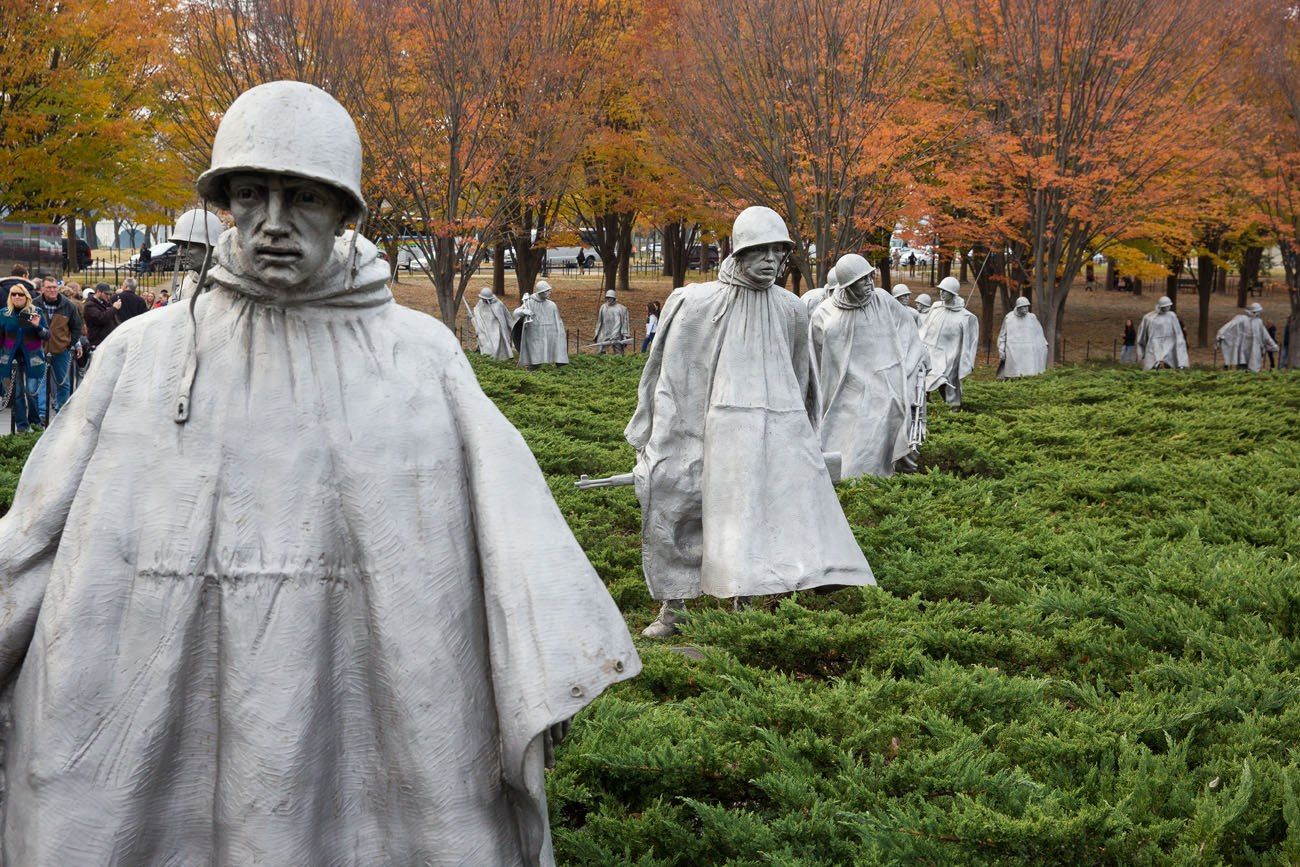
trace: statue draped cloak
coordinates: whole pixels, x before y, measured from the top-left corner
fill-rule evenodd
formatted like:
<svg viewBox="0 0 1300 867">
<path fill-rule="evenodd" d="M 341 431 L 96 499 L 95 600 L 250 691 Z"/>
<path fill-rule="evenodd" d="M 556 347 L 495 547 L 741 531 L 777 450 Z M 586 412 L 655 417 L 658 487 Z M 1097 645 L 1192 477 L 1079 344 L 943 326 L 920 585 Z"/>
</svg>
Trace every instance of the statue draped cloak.
<svg viewBox="0 0 1300 867">
<path fill-rule="evenodd" d="M 198 298 L 193 332 L 188 304 L 174 305 L 120 325 L 98 350 L 85 382 L 34 449 L 0 529 L 0 677 L 12 693 L 12 722 L 5 745 L 4 862 L 15 867 L 86 865 L 529 865 L 553 863 L 543 785 L 543 732 L 640 668 L 623 620 L 562 518 L 523 439 L 484 395 L 454 337 L 436 320 L 392 303 L 384 264 L 365 240 L 355 289 L 344 291 L 344 241 L 318 284 L 288 302 L 242 276 L 231 229 L 221 239 L 210 291 Z M 184 388 L 179 358 L 197 361 L 192 388 Z M 189 421 L 176 425 L 177 396 L 189 392 Z"/>
<path fill-rule="evenodd" d="M 1279 347 L 1275 340 L 1270 336 L 1264 323 L 1260 318 L 1244 313 L 1239 313 L 1219 330 L 1216 338 L 1223 356 L 1223 363 L 1232 369 L 1244 364 L 1250 371 L 1257 372 L 1263 370 L 1263 358 L 1266 352 L 1277 352 Z"/>
<path fill-rule="evenodd" d="M 1046 371 L 1048 346 L 1042 326 L 1033 312 L 1021 316 L 1013 311 L 1005 316 L 998 338 L 998 350 L 1002 360 L 998 376 L 1002 379 L 1015 378 L 1038 375 Z"/>
<path fill-rule="evenodd" d="M 480 298 L 473 309 L 472 323 L 476 333 L 478 348 L 481 354 L 490 356 L 497 360 L 509 360 L 515 356 L 511 340 L 511 317 L 504 304 L 499 301 L 489 302 Z"/>
<path fill-rule="evenodd" d="M 978 350 L 979 321 L 977 317 L 965 308 L 964 302 L 958 297 L 955 306 L 934 305 L 922 316 L 920 335 L 930 353 L 931 369 L 926 382 L 927 391 L 933 391 L 945 385 L 950 391 L 944 395 L 949 402 L 960 406 L 962 380 L 973 371 Z"/>
<path fill-rule="evenodd" d="M 822 398 L 821 439 L 823 451 L 841 453 L 843 479 L 868 475 L 884 477 L 893 476 L 895 463 L 912 452 L 908 429 L 915 409 L 924 403 L 925 392 L 917 387 L 929 360 L 910 313 L 882 290 L 874 289 L 861 305 L 851 303 L 843 289 L 838 289 L 813 312 L 811 337 Z"/>
<path fill-rule="evenodd" d="M 780 287 L 760 288 L 748 284 L 729 257 L 721 267 L 718 281 L 677 288 L 667 299 L 639 387 L 638 407 L 624 434 L 639 454 L 634 476 L 643 519 L 643 568 L 652 597 L 660 599 L 765 595 L 822 586 L 875 584 L 874 577 L 842 511 L 825 464 L 817 434 L 819 397 L 810 357 L 808 312 L 802 300 Z"/>
<path fill-rule="evenodd" d="M 1141 321 L 1136 340 L 1136 350 L 1145 370 L 1153 369 L 1162 363 L 1165 367 L 1180 369 L 1188 367 L 1189 362 L 1186 340 L 1176 313 L 1171 310 L 1147 312 Z"/>
<path fill-rule="evenodd" d="M 532 295 L 514 314 L 516 320 L 522 319 L 522 328 L 518 344 L 519 367 L 528 367 L 545 363 L 566 364 L 570 361 L 567 350 L 567 332 L 555 302 Z"/>
<path fill-rule="evenodd" d="M 596 322 L 593 342 L 607 344 L 599 349 L 603 352 L 622 351 L 627 345 L 624 341 L 630 342 L 631 330 L 629 313 L 625 305 L 617 304 L 601 304 Z"/>
</svg>

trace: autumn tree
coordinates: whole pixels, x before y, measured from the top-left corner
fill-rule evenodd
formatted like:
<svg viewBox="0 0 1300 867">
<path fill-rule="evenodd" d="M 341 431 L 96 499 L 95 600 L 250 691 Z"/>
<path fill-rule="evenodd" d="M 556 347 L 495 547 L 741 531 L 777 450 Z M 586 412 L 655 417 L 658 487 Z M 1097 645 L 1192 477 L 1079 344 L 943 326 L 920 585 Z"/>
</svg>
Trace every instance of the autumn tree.
<svg viewBox="0 0 1300 867">
<path fill-rule="evenodd" d="M 1228 41 L 1220 5 L 1210 0 L 945 0 L 941 4 L 945 29 L 963 62 L 971 105 L 997 120 L 998 144 L 995 167 L 1006 177 L 1022 205 L 1024 221 L 1018 232 L 1027 250 L 1029 284 L 1055 360 L 1066 300 L 1075 277 L 1092 252 L 1118 240 L 1146 215 L 1186 201 L 1197 183 L 1196 171 L 1208 157 L 1202 145 L 1229 107 L 1218 74 L 1223 58 L 1221 40 Z"/>
<path fill-rule="evenodd" d="M 574 130 L 587 120 L 576 108 L 584 53 L 575 48 L 583 34 L 600 32 L 601 6 L 581 0 L 525 0 L 508 4 L 493 0 L 415 0 L 397 7 L 383 24 L 380 50 L 372 60 L 378 76 L 371 89 L 367 121 L 375 143 L 379 172 L 389 196 L 389 219 L 408 228 L 427 261 L 443 321 L 454 322 L 467 286 L 480 264 L 502 238 L 517 248 L 516 262 L 531 256 L 539 244 L 534 229 L 546 232 L 582 136 Z"/>
<path fill-rule="evenodd" d="M 139 26 L 141 20 L 165 20 L 172 10 L 165 0 L 144 0 L 130 4 L 114 0 L 0 0 L 0 134 L 0 209 L 22 220 L 64 220 L 70 238 L 74 236 L 76 218 L 122 204 L 140 213 L 158 216 L 183 201 L 179 165 L 162 142 L 156 96 L 161 85 L 160 62 L 166 55 L 165 30 Z"/>
<path fill-rule="evenodd" d="M 797 245 L 792 263 L 806 282 L 819 284 L 838 254 L 865 250 L 889 235 L 906 192 L 899 175 L 924 156 L 915 135 L 926 127 L 926 113 L 908 102 L 924 72 L 921 57 L 931 31 L 926 16 L 916 16 L 917 6 L 900 0 L 735 0 L 726 5 L 726 26 L 718 26 L 718 6 L 696 0 L 655 0 L 652 16 L 669 28 L 657 66 L 664 71 L 658 90 L 668 122 L 663 131 L 676 165 L 734 210 L 753 204 L 769 205 L 785 216 Z"/>
</svg>

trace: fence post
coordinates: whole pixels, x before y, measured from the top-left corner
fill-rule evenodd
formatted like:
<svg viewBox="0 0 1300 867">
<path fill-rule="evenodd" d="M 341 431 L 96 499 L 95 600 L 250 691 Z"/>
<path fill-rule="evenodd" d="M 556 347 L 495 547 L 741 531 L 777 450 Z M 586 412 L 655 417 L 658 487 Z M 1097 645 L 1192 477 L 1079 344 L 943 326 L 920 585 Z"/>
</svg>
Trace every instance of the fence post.
<svg viewBox="0 0 1300 867">
<path fill-rule="evenodd" d="M 1085 348 L 1085 362 L 1088 362 L 1090 359 L 1090 340 L 1087 340 Z"/>
</svg>

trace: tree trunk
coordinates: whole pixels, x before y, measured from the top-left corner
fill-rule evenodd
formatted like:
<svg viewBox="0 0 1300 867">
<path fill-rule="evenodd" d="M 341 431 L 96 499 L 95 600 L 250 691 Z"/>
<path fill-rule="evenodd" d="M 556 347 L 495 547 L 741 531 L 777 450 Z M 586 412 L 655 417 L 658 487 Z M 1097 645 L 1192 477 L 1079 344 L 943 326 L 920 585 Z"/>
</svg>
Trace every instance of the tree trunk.
<svg viewBox="0 0 1300 867">
<path fill-rule="evenodd" d="M 395 238 L 390 237 L 384 244 L 384 249 L 388 259 L 391 280 L 396 283 L 400 282 L 399 276 L 398 245 Z"/>
<path fill-rule="evenodd" d="M 1118 276 L 1116 264 L 1113 258 L 1107 257 L 1106 261 L 1105 284 L 1105 290 L 1109 291 L 1117 287 Z"/>
<path fill-rule="evenodd" d="M 1203 348 L 1208 346 L 1209 324 L 1209 312 L 1212 292 L 1216 281 L 1216 268 L 1212 258 L 1208 252 L 1198 256 L 1197 261 L 1198 318 L 1197 337 L 1197 346 Z"/>
<path fill-rule="evenodd" d="M 430 265 L 442 323 L 454 331 L 458 314 L 455 287 L 455 239 L 447 236 L 435 236 L 433 243 L 434 260 Z"/>
<path fill-rule="evenodd" d="M 1180 257 L 1170 264 L 1170 273 L 1166 279 L 1166 287 L 1165 295 L 1171 300 L 1174 310 L 1177 311 L 1178 283 L 1184 267 L 1184 260 Z"/>
<path fill-rule="evenodd" d="M 506 245 L 504 241 L 498 241 L 493 250 L 493 267 L 492 288 L 495 295 L 502 297 L 505 293 L 505 259 Z"/>
<path fill-rule="evenodd" d="M 680 223 L 669 223 L 662 227 L 660 251 L 662 259 L 662 267 L 661 272 L 662 276 L 670 277 L 674 276 L 677 254 L 678 234 L 677 227 Z"/>
<path fill-rule="evenodd" d="M 618 249 L 618 291 L 623 292 L 629 291 L 630 287 L 629 271 L 631 262 L 632 236 L 635 220 L 635 213 L 629 212 L 620 215 L 620 227 Z"/>
<path fill-rule="evenodd" d="M 1237 307 L 1242 308 L 1246 307 L 1249 302 L 1248 294 L 1250 290 L 1258 280 L 1263 252 L 1263 246 L 1249 246 L 1244 250 L 1241 265 L 1237 295 Z"/>
</svg>

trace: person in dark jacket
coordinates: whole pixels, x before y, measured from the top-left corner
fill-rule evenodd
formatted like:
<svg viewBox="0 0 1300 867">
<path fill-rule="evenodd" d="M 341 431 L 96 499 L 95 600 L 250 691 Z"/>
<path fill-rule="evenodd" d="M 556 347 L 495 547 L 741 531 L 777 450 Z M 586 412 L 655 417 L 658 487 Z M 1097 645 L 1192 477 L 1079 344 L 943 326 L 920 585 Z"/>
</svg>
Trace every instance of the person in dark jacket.
<svg viewBox="0 0 1300 867">
<path fill-rule="evenodd" d="M 100 282 L 94 288 L 94 295 L 85 302 L 84 316 L 89 344 L 92 350 L 98 347 L 117 325 L 116 311 L 112 305 L 111 288 L 108 283 Z"/>
<path fill-rule="evenodd" d="M 7 303 L 0 311 L 0 376 L 7 391 L 11 380 L 14 392 L 13 407 L 13 422 L 18 433 L 25 433 L 33 426 L 39 428 L 38 396 L 45 379 L 45 356 L 42 346 L 43 340 L 50 335 L 40 306 L 32 301 L 32 285 L 20 277 L 3 281 Z"/>
<path fill-rule="evenodd" d="M 123 282 L 122 288 L 113 304 L 116 315 L 117 324 L 121 324 L 129 319 L 148 311 L 149 307 L 144 300 L 136 293 L 137 283 L 134 278 L 129 278 Z"/>
<path fill-rule="evenodd" d="M 44 345 L 48 373 L 52 378 L 53 395 L 48 416 L 46 412 L 47 400 L 46 389 L 41 390 L 38 397 L 39 410 L 42 416 L 51 418 L 64 407 L 71 393 L 73 360 L 80 357 L 83 352 L 81 342 L 83 327 L 81 314 L 74 303 L 60 292 L 57 279 L 47 276 L 42 280 L 41 295 L 37 303 L 44 313 L 49 334 Z"/>
</svg>

